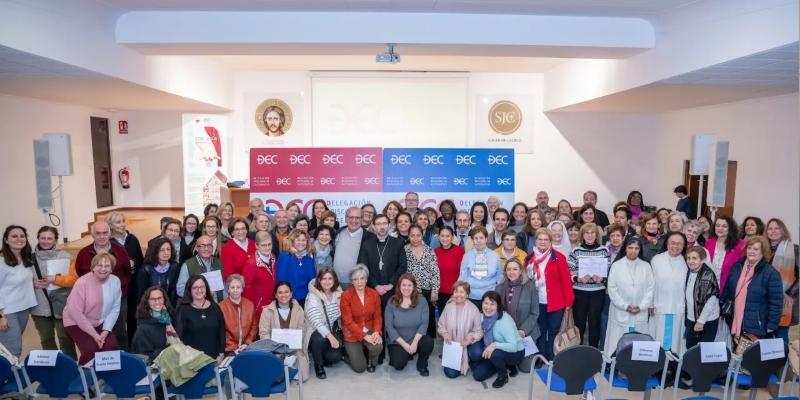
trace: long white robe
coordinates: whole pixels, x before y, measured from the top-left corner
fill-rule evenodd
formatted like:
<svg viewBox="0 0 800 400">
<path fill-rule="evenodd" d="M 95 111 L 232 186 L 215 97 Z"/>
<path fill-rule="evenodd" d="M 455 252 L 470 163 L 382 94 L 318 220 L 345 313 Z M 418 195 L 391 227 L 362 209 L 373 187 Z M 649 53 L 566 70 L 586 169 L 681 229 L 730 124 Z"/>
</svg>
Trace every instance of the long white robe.
<svg viewBox="0 0 800 400">
<path fill-rule="evenodd" d="M 607 356 L 611 356 L 615 350 L 620 339 L 624 334 L 633 331 L 650 334 L 647 309 L 652 306 L 654 289 L 654 280 L 651 267 L 646 261 L 639 259 L 632 261 L 625 257 L 612 264 L 611 271 L 607 284 L 607 290 L 610 300 L 610 306 L 608 323 L 604 346 L 604 351 Z M 626 311 L 628 306 L 638 306 L 641 311 L 635 315 Z"/>
<path fill-rule="evenodd" d="M 655 285 L 653 303 L 655 310 L 655 315 L 650 318 L 650 326 L 652 334 L 665 350 L 669 350 L 677 354 L 682 354 L 684 347 L 683 333 L 685 329 L 684 323 L 685 317 L 685 289 L 688 267 L 683 256 L 671 257 L 667 251 L 653 257 L 651 263 Z"/>
</svg>

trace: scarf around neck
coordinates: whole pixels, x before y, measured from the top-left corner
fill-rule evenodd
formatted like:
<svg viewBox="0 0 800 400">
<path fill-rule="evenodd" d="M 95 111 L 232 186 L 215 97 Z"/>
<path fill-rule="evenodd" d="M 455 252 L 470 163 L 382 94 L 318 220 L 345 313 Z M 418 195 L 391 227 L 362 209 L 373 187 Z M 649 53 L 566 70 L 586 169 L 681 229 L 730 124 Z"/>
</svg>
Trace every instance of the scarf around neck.
<svg viewBox="0 0 800 400">
<path fill-rule="evenodd" d="M 151 317 L 153 318 L 160 323 L 166 325 L 170 325 L 172 321 L 170 316 L 166 309 L 162 309 L 162 310 L 158 312 L 154 311 L 151 311 Z"/>
<path fill-rule="evenodd" d="M 481 325 L 484 335 L 483 337 L 484 343 L 487 346 L 491 345 L 494 341 L 493 328 L 495 324 L 498 319 L 498 313 L 496 313 L 490 317 L 485 316 L 482 318 Z"/>
</svg>

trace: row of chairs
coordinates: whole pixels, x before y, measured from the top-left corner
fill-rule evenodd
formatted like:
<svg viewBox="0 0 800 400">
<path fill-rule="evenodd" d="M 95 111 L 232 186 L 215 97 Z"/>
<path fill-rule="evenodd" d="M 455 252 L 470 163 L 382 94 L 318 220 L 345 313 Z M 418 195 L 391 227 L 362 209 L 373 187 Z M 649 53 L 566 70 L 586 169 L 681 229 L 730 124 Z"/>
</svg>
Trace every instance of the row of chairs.
<svg viewBox="0 0 800 400">
<path fill-rule="evenodd" d="M 633 345 L 628 345 L 618 350 L 614 358 L 605 358 L 598 349 L 588 346 L 576 346 L 565 350 L 556 355 L 551 362 L 536 354 L 534 362 L 541 360 L 545 366 L 530 371 L 528 399 L 533 400 L 535 375 L 546 385 L 545 400 L 549 400 L 550 392 L 578 395 L 595 390 L 598 400 L 604 398 L 595 377 L 600 372 L 606 383 L 605 400 L 612 400 L 612 388 L 623 388 L 630 392 L 642 392 L 644 400 L 649 400 L 653 389 L 658 389 L 658 399 L 663 400 L 669 363 L 677 362 L 677 369 L 671 400 L 678 400 L 678 382 L 684 371 L 691 379 L 691 390 L 700 395 L 684 398 L 694 400 L 735 400 L 737 384 L 750 386 L 749 400 L 755 400 L 757 390 L 766 388 L 768 384 L 779 384 L 779 395 L 775 399 L 788 400 L 798 400 L 798 375 L 794 374 L 788 396 L 783 397 L 784 383 L 789 365 L 784 350 L 784 358 L 761 361 L 760 346 L 757 342 L 740 356 L 733 355 L 726 349 L 728 361 L 715 363 L 703 363 L 701 359 L 701 344 L 689 349 L 679 358 L 661 348 L 657 362 L 633 360 Z M 721 389 L 721 397 L 706 396 L 713 389 Z M 716 383 L 724 376 L 724 385 Z"/>
<path fill-rule="evenodd" d="M 193 378 L 179 386 L 163 382 L 157 370 L 153 367 L 147 366 L 141 357 L 122 351 L 120 355 L 121 369 L 114 371 L 97 371 L 93 365 L 81 366 L 68 356 L 59 352 L 54 366 L 29 366 L 27 357 L 23 366 L 15 366 L 0 356 L 0 395 L 17 394 L 32 397 L 46 395 L 52 398 L 66 398 L 72 395 L 82 396 L 85 400 L 98 399 L 111 396 L 123 399 L 146 395 L 155 400 L 157 390 L 162 390 L 165 399 L 199 399 L 209 395 L 216 395 L 218 400 L 240 398 L 244 393 L 257 397 L 268 397 L 273 394 L 285 393 L 287 399 L 291 397 L 289 383 L 297 373 L 296 369 L 287 367 L 278 357 L 267 351 L 253 350 L 225 359 L 221 365 L 210 364 L 200 369 Z M 302 399 L 302 382 L 297 391 L 297 399 Z M 208 386 L 213 379 L 215 384 Z"/>
</svg>

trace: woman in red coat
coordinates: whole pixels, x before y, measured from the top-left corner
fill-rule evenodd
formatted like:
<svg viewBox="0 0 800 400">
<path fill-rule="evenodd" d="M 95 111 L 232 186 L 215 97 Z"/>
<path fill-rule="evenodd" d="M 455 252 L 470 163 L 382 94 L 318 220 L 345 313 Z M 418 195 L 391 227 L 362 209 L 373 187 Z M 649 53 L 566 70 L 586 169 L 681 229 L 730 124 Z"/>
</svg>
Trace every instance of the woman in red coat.
<svg viewBox="0 0 800 400">
<path fill-rule="evenodd" d="M 263 307 L 267 306 L 272 302 L 275 285 L 276 258 L 272 251 L 272 237 L 269 232 L 263 231 L 257 233 L 255 237 L 256 249 L 254 256 L 250 258 L 244 267 L 242 273 L 245 283 L 243 296 L 254 304 L 255 321 L 259 321 Z"/>
<path fill-rule="evenodd" d="M 248 222 L 243 218 L 236 218 L 227 226 L 232 239 L 225 243 L 221 251 L 221 261 L 223 269 L 223 279 L 226 280 L 231 274 L 242 274 L 242 271 L 249 258 L 255 254 L 255 245 L 254 241 L 247 238 L 248 230 Z"/>
<path fill-rule="evenodd" d="M 548 360 L 552 360 L 554 339 L 558 334 L 564 313 L 572 307 L 575 298 L 572 286 L 572 281 L 566 256 L 552 248 L 552 233 L 546 228 L 540 228 L 535 231 L 535 244 L 526 261 L 528 278 L 536 283 L 539 296 L 539 310 L 538 323 L 541 335 L 537 340 L 537 346 Z"/>
</svg>

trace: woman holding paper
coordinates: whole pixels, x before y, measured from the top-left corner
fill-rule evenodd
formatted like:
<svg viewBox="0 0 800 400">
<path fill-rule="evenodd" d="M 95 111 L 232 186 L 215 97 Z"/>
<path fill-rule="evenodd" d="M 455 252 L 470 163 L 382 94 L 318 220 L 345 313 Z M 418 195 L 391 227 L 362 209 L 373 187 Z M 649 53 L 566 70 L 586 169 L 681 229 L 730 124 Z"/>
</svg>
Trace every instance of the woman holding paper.
<svg viewBox="0 0 800 400">
<path fill-rule="evenodd" d="M 462 260 L 459 280 L 467 282 L 471 288 L 470 299 L 476 306 L 480 306 L 482 296 L 486 291 L 493 290 L 500 282 L 502 278 L 502 268 L 500 264 L 500 257 L 493 251 L 487 248 L 487 241 L 488 233 L 485 227 L 481 226 L 476 226 L 470 230 L 469 234 L 473 244 L 473 248 L 466 252 Z"/>
<path fill-rule="evenodd" d="M 605 296 L 605 287 L 608 265 L 608 250 L 599 243 L 602 233 L 600 227 L 593 223 L 584 223 L 580 229 L 581 243 L 571 251 L 569 258 L 569 263 L 575 295 L 574 308 L 574 319 L 582 338 L 587 328 L 587 321 L 589 332 L 588 345 L 599 348 L 599 335 L 601 317 Z"/>
<path fill-rule="evenodd" d="M 523 339 L 519 334 L 515 323 L 510 315 L 504 311 L 500 294 L 494 291 L 488 291 L 482 297 L 482 305 L 483 317 L 481 323 L 481 327 L 483 331 L 482 345 L 482 351 L 479 358 L 475 359 L 470 353 L 470 361 L 474 363 L 473 372 L 474 379 L 478 381 L 484 381 L 496 373 L 497 377 L 492 384 L 492 388 L 501 388 L 507 383 L 509 377 L 515 377 L 518 373 L 517 365 L 523 360 L 525 351 Z"/>
<path fill-rule="evenodd" d="M 224 318 L 225 324 L 226 343 L 225 350 L 228 355 L 236 354 L 246 346 L 252 343 L 256 337 L 258 321 L 254 319 L 255 312 L 253 303 L 242 296 L 245 285 L 244 278 L 238 274 L 234 274 L 229 276 L 226 282 L 226 286 L 228 297 L 219 304 L 221 310 Z"/>
<path fill-rule="evenodd" d="M 613 354 L 621 337 L 626 333 L 634 331 L 649 334 L 648 315 L 647 311 L 652 305 L 655 285 L 651 266 L 640 257 L 641 251 L 640 236 L 633 236 L 626 239 L 624 246 L 624 250 L 619 253 L 616 261 L 612 264 L 611 273 L 608 279 L 608 293 L 611 303 L 608 325 L 604 346 L 604 354 L 609 357 Z"/>
<path fill-rule="evenodd" d="M 522 270 L 522 261 L 517 258 L 512 258 L 506 264 L 503 282 L 497 286 L 495 290 L 501 296 L 503 308 L 514 320 L 520 337 L 529 337 L 536 342 L 540 335 L 538 323 L 539 307 L 539 296 L 535 282 L 531 281 Z M 530 355 L 521 362 L 519 367 L 522 372 L 529 373 L 534 355 Z"/>
<path fill-rule="evenodd" d="M 63 311 L 71 289 L 78 277 L 74 265 L 70 263 L 71 257 L 69 253 L 57 247 L 59 234 L 56 228 L 49 226 L 42 226 L 37 233 L 37 245 L 34 252 L 37 261 L 38 271 L 34 270 L 34 286 L 38 305 L 31 310 L 32 319 L 40 338 L 41 348 L 45 350 L 60 350 L 74 359 L 78 359 L 74 343 L 64 328 L 63 321 Z M 56 341 L 56 335 L 58 339 L 58 345 Z"/>
<path fill-rule="evenodd" d="M 719 321 L 720 312 L 719 307 L 719 287 L 717 278 L 713 271 L 706 263 L 707 253 L 702 246 L 693 246 L 687 250 L 686 261 L 690 271 L 686 281 L 685 290 L 685 303 L 686 309 L 685 330 L 686 350 L 701 342 L 713 342 L 715 338 Z"/>
<path fill-rule="evenodd" d="M 248 225 L 246 219 L 242 218 L 235 218 L 229 225 L 228 230 L 232 239 L 227 242 L 223 247 L 221 251 L 221 260 L 223 268 L 223 280 L 234 274 L 241 274 L 244 267 L 247 263 L 248 259 L 255 254 L 255 242 L 247 237 L 248 231 Z"/>
<path fill-rule="evenodd" d="M 222 361 L 225 350 L 225 321 L 220 308 L 214 300 L 208 281 L 203 275 L 194 275 L 189 278 L 186 287 L 186 291 L 180 302 L 175 323 L 176 332 L 183 343 L 195 349 L 202 351 L 210 357 L 216 359 L 218 364 Z"/>
<path fill-rule="evenodd" d="M 113 267 L 116 263 L 116 258 L 108 253 L 99 253 L 91 260 L 91 272 L 80 277 L 76 282 L 68 298 L 64 313 L 64 327 L 77 346 L 80 352 L 79 364 L 83 365 L 94 358 L 95 352 L 117 350 L 117 341 L 112 330 L 120 314 L 121 292 L 120 280 L 112 272 Z"/>
<path fill-rule="evenodd" d="M 478 359 L 483 348 L 476 343 L 482 339 L 483 333 L 481 326 L 481 314 L 478 308 L 468 300 L 470 289 L 469 284 L 463 281 L 456 281 L 452 287 L 452 295 L 445 306 L 439 318 L 437 331 L 444 341 L 444 346 L 458 346 L 461 350 L 460 367 L 457 369 L 444 366 L 444 374 L 449 378 L 456 378 L 461 375 L 466 375 L 470 369 L 469 354 L 473 354 L 473 359 Z M 448 351 L 444 348 L 443 352 Z"/>
<path fill-rule="evenodd" d="M 292 350 L 297 350 L 294 354 L 297 358 L 297 367 L 304 381 L 309 379 L 309 362 L 303 344 L 303 338 L 305 333 L 306 323 L 305 313 L 297 300 L 293 299 L 292 288 L 289 282 L 280 281 L 275 285 L 274 300 L 264 310 L 261 315 L 258 327 L 260 339 L 270 339 L 287 344 Z"/>
<path fill-rule="evenodd" d="M 304 306 L 305 300 L 308 293 L 308 283 L 316 277 L 316 271 L 313 251 L 314 247 L 307 232 L 299 229 L 295 229 L 290 232 L 285 241 L 284 250 L 278 257 L 276 265 L 276 281 L 287 281 L 294 289 L 292 293 L 293 298 L 298 301 L 301 307 Z"/>
<path fill-rule="evenodd" d="M 398 280 L 397 285 L 398 289 L 387 304 L 384 318 L 388 342 L 389 364 L 397 370 L 403 370 L 412 356 L 417 355 L 416 369 L 421 376 L 429 376 L 428 359 L 433 350 L 433 338 L 426 334 L 429 322 L 428 317 L 429 304 L 419 292 L 414 276 L 410 273 L 404 273 Z"/>
</svg>

